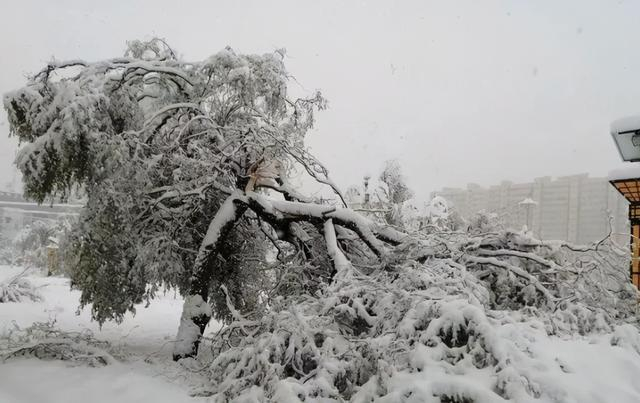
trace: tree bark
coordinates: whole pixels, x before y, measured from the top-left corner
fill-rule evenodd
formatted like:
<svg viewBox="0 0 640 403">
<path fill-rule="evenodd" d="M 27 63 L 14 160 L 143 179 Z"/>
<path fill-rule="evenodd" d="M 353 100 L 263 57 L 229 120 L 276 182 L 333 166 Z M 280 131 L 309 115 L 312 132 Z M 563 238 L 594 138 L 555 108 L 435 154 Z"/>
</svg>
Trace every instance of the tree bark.
<svg viewBox="0 0 640 403">
<path fill-rule="evenodd" d="M 189 294 L 185 299 L 179 327 L 173 353 L 174 360 L 196 356 L 203 333 L 212 316 L 211 306 L 208 302 L 209 291 L 215 266 L 215 260 L 219 252 L 219 246 L 232 229 L 236 222 L 246 212 L 246 206 L 236 204 L 236 194 L 232 194 L 223 204 L 217 212 L 208 229 L 195 261 Z"/>
<path fill-rule="evenodd" d="M 187 296 L 184 303 L 178 333 L 174 347 L 173 358 L 176 361 L 183 358 L 194 357 L 197 355 L 199 346 L 204 330 L 209 322 L 212 314 L 210 304 L 200 295 L 196 294 Z"/>
</svg>

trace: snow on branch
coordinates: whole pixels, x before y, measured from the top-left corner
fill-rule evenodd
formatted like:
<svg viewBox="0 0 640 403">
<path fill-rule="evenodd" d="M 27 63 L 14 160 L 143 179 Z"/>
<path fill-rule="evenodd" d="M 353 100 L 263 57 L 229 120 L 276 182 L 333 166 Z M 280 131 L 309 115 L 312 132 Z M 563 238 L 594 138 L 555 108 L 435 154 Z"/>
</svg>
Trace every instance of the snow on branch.
<svg viewBox="0 0 640 403">
<path fill-rule="evenodd" d="M 350 263 L 343 253 L 340 249 L 337 243 L 335 229 L 333 223 L 331 219 L 325 221 L 324 226 L 324 234 L 327 245 L 328 254 L 334 265 L 336 272 L 341 275 L 350 267 Z"/>
<path fill-rule="evenodd" d="M 468 255 L 463 258 L 471 264 L 490 265 L 504 269 L 526 280 L 542 293 L 549 303 L 554 303 L 554 298 L 548 290 L 534 277 L 522 269 L 503 261 L 490 257 L 486 257 L 470 256 Z"/>
<path fill-rule="evenodd" d="M 26 269 L 16 275 L 4 281 L 0 282 L 0 303 L 17 302 L 23 302 L 24 300 L 39 301 L 43 298 L 29 280 L 25 278 L 28 269 Z"/>
<path fill-rule="evenodd" d="M 16 325 L 7 333 L 0 338 L 0 361 L 7 361 L 25 357 L 47 360 L 58 360 L 94 367 L 109 365 L 117 362 L 113 355 L 113 348 L 109 343 L 95 339 L 89 330 L 78 332 L 68 332 L 56 328 L 54 320 L 49 322 L 37 322 L 26 328 L 21 328 Z"/>
<path fill-rule="evenodd" d="M 223 239 L 226 234 L 242 214 L 245 210 L 238 208 L 237 202 L 243 199 L 242 193 L 238 191 L 234 191 L 224 202 L 217 211 L 213 219 L 210 223 L 206 233 L 201 243 L 195 263 L 196 271 L 201 270 L 206 259 L 208 259 L 212 251 L 215 251 L 218 245 Z"/>
<path fill-rule="evenodd" d="M 488 402 L 517 400 L 524 396 L 544 400 L 554 388 L 545 371 L 532 370 L 541 364 L 540 358 L 530 355 L 531 335 L 567 334 L 614 331 L 622 318 L 633 318 L 635 309 L 633 285 L 619 283 L 614 262 L 621 258 L 609 241 L 604 240 L 598 249 L 538 241 L 526 234 L 509 231 L 486 233 L 450 232 L 419 234 L 398 234 L 398 244 L 389 246 L 388 270 L 359 271 L 358 256 L 340 246 L 336 234 L 340 230 L 339 220 L 365 225 L 366 221 L 352 217 L 353 212 L 328 206 L 270 200 L 262 195 L 246 194 L 247 201 L 280 220 L 316 220 L 321 221 L 328 254 L 339 272 L 349 267 L 348 276 L 338 275 L 319 294 L 288 296 L 252 321 L 249 329 L 244 318 L 238 326 L 231 325 L 212 341 L 217 356 L 209 368 L 213 380 L 207 395 L 242 399 L 257 389 L 265 399 L 322 399 L 352 401 L 388 400 L 398 401 L 409 394 L 417 399 Z M 477 383 L 471 379 L 484 370 L 497 375 L 490 381 Z M 244 331 L 233 336 L 241 324 Z M 530 383 L 547 386 L 531 388 Z"/>
<path fill-rule="evenodd" d="M 193 109 L 201 113 L 200 106 L 194 103 L 178 103 L 169 105 L 163 107 L 152 115 L 149 119 L 146 120 L 143 126 L 146 127 L 150 125 L 155 119 L 161 116 L 167 112 L 178 109 Z"/>
</svg>

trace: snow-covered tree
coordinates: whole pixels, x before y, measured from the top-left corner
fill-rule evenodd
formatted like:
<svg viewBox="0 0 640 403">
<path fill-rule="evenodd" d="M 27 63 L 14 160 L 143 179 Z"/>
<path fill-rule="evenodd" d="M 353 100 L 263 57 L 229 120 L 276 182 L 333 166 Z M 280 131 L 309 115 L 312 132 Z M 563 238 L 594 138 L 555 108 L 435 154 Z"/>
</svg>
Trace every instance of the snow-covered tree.
<svg viewBox="0 0 640 403">
<path fill-rule="evenodd" d="M 414 194 L 407 184 L 401 169 L 399 161 L 394 159 L 386 161 L 379 177 L 379 185 L 375 193 L 377 198 L 380 202 L 388 207 L 388 211 L 385 215 L 385 220 L 390 224 L 397 226 L 401 228 L 403 225 L 402 211 L 405 202 L 412 198 Z"/>
<path fill-rule="evenodd" d="M 363 186 L 351 185 L 345 193 L 345 198 L 351 205 L 356 206 L 358 211 L 380 223 L 388 224 L 399 229 L 413 230 L 419 227 L 421 213 L 417 207 L 411 204 L 410 200 L 414 194 L 406 183 L 400 164 L 397 160 L 388 160 L 383 165 L 381 172 L 376 180 L 372 181 L 369 175 L 365 175 Z"/>
<path fill-rule="evenodd" d="M 386 161 L 379 177 L 381 184 L 381 191 L 388 202 L 395 204 L 400 204 L 412 198 L 414 194 L 412 190 L 407 186 L 399 161 L 394 159 Z"/>
<path fill-rule="evenodd" d="M 450 207 L 446 199 L 440 196 L 435 196 L 425 205 L 424 214 L 421 221 L 421 228 L 425 231 L 429 232 L 440 231 L 451 231 L 460 230 L 468 226 L 455 208 Z M 477 220 L 479 217 L 472 217 L 472 221 Z"/>
<path fill-rule="evenodd" d="M 347 400 L 355 402 L 439 401 L 496 402 L 507 400 L 551 400 L 547 370 L 529 349 L 529 335 L 617 331 L 616 343 L 628 343 L 618 325 L 634 320 L 637 292 L 627 279 L 628 253 L 608 239 L 586 247 L 534 239 L 531 234 L 498 229 L 487 216 L 465 227 L 409 232 L 343 207 L 342 195 L 329 178 L 326 169 L 304 149 L 304 138 L 324 100 L 317 94 L 308 99 L 289 99 L 282 52 L 260 56 L 236 54 L 229 48 L 201 62 L 183 62 L 162 41 L 132 42 L 125 57 L 91 63 L 80 61 L 53 63 L 31 79 L 26 87 L 4 96 L 11 129 L 24 144 L 16 162 L 23 173 L 27 194 L 39 200 L 68 195 L 71 189 L 81 186 L 88 196 L 86 207 L 65 251 L 74 285 L 82 290 L 82 303 L 92 303 L 96 320 L 118 319 L 136 303 L 151 298 L 161 284 L 178 287 L 185 298 L 174 358 L 195 356 L 201 333 L 213 314 L 228 323 L 210 343 L 215 356 L 206 367 L 212 383 L 200 393 L 214 395 L 214 401 L 272 401 Z M 297 167 L 335 191 L 337 203 L 323 204 L 301 194 L 290 185 L 289 174 Z M 388 201 L 404 203 L 410 192 L 399 185 L 399 170 L 392 167 L 384 178 Z"/>
<path fill-rule="evenodd" d="M 304 149 L 304 136 L 314 122 L 313 112 L 326 106 L 319 92 L 308 98 L 290 99 L 286 92 L 289 75 L 283 65 L 284 51 L 263 55 L 241 55 L 228 48 L 201 62 L 185 62 L 161 41 L 131 42 L 124 57 L 96 62 L 77 60 L 51 63 L 30 79 L 26 86 L 3 97 L 12 133 L 23 143 L 16 162 L 22 172 L 26 195 L 41 202 L 50 198 L 65 198 L 77 187 L 87 194 L 87 203 L 75 232 L 69 236 L 64 253 L 74 286 L 82 290 L 81 304 L 92 303 L 93 315 L 96 320 L 119 319 L 138 302 L 151 299 L 161 284 L 178 287 L 186 299 L 176 345 L 175 358 L 194 355 L 201 335 L 212 314 L 223 320 L 231 318 L 222 290 L 228 289 L 233 305 L 253 310 L 259 292 L 248 284 L 275 281 L 282 290 L 282 273 L 301 266 L 305 270 L 326 270 L 326 261 L 343 264 L 332 233 L 353 230 L 377 256 L 383 252 L 378 238 L 389 237 L 375 231 L 368 222 L 342 208 L 314 203 L 289 186 L 288 175 L 294 167 L 301 167 L 314 179 L 333 188 L 342 197 L 327 175 L 327 170 Z M 267 239 L 279 247 L 278 273 L 261 277 L 267 270 L 265 259 Z M 312 278 L 330 279 L 331 271 Z M 268 192 L 281 194 L 279 198 L 269 197 Z"/>
<path fill-rule="evenodd" d="M 56 245 L 65 235 L 71 227 L 71 221 L 67 219 L 61 219 L 55 220 L 47 219 L 45 220 L 36 220 L 31 223 L 26 225 L 16 235 L 12 240 L 10 245 L 7 245 L 7 254 L 12 256 L 8 261 L 28 266 L 34 266 L 40 268 L 46 267 L 48 263 L 48 256 L 47 247 Z"/>
</svg>

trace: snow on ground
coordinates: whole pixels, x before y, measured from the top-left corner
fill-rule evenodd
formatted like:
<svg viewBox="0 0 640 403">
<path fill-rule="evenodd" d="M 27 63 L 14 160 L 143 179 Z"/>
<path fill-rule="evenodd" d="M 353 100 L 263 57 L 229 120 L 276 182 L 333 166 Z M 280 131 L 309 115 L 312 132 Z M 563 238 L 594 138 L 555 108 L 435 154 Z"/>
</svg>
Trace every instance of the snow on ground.
<svg viewBox="0 0 640 403">
<path fill-rule="evenodd" d="M 559 368 L 549 372 L 547 385 L 555 383 L 558 387 L 558 401 L 567 402 L 600 402 L 604 403 L 625 402 L 640 402 L 640 384 L 636 381 L 640 372 L 640 356 L 635 352 L 619 347 L 611 347 L 610 342 L 610 335 L 572 340 L 563 340 L 556 338 L 540 338 L 533 353 L 546 358 L 550 363 L 552 359 L 559 364 Z"/>
<path fill-rule="evenodd" d="M 44 297 L 42 302 L 0 303 L 0 335 L 16 326 L 25 327 L 37 322 L 56 321 L 56 327 L 66 331 L 92 330 L 96 339 L 109 341 L 122 352 L 120 362 L 102 367 L 71 366 L 64 361 L 44 361 L 30 358 L 10 360 L 0 364 L 0 403 L 136 402 L 173 403 L 207 402 L 207 398 L 192 398 L 188 393 L 202 381 L 196 374 L 171 361 L 171 347 L 179 321 L 182 305 L 180 297 L 170 293 L 160 296 L 147 308 L 141 306 L 135 316 L 128 315 L 122 324 L 106 323 L 102 329 L 92 322 L 87 307 L 76 316 L 79 296 L 79 291 L 70 291 L 68 279 L 53 277 L 44 277 L 34 274 L 29 277 Z M 529 348 L 528 354 L 543 366 L 531 370 L 544 373 L 547 379 L 537 379 L 546 388 L 558 388 L 552 394 L 555 398 L 554 402 L 579 403 L 629 403 L 640 402 L 640 383 L 635 380 L 640 372 L 640 356 L 634 348 L 611 346 L 611 335 L 598 335 L 570 338 L 548 337 L 544 331 L 532 329 L 523 333 L 519 323 L 500 327 L 499 336 L 516 340 L 521 337 L 527 337 Z M 424 383 L 424 375 L 433 380 L 444 374 L 426 372 L 407 374 L 397 381 L 419 385 Z M 0 280 L 19 272 L 20 268 L 0 266 Z M 490 373 L 470 375 L 481 383 Z M 461 384 L 470 385 L 473 379 L 460 379 Z M 544 402 L 524 397 L 522 401 Z"/>
<path fill-rule="evenodd" d="M 138 402 L 194 402 L 207 400 L 188 397 L 190 390 L 198 385 L 198 377 L 171 360 L 172 341 L 176 337 L 183 300 L 172 292 L 159 296 L 147 309 L 141 304 L 135 316 L 128 314 L 122 324 L 107 323 L 100 329 L 97 323 L 90 321 L 90 310 L 88 306 L 77 315 L 80 291 L 70 291 L 68 279 L 56 277 L 45 277 L 35 274 L 27 278 L 37 287 L 44 298 L 39 302 L 5 303 L 0 305 L 0 334 L 4 334 L 16 325 L 22 328 L 30 326 L 33 322 L 45 322 L 55 320 L 55 327 L 65 331 L 93 331 L 95 339 L 109 341 L 125 358 L 124 362 L 97 368 L 78 366 L 73 367 L 62 361 L 45 361 L 34 359 L 13 359 L 0 364 L 0 403 L 22 403 L 115 402 L 121 403 Z M 20 272 L 21 268 L 0 266 L 0 281 Z M 216 330 L 214 325 L 209 331 Z"/>
<path fill-rule="evenodd" d="M 70 367 L 59 361 L 42 361 L 35 359 L 15 360 L 0 366 L 0 402 L 6 403 L 71 402 L 93 402 L 98 403 L 127 402 L 178 402 L 197 401 L 188 397 L 186 389 L 162 378 L 147 374 L 145 370 L 124 364 L 112 365 L 100 368 Z"/>
</svg>

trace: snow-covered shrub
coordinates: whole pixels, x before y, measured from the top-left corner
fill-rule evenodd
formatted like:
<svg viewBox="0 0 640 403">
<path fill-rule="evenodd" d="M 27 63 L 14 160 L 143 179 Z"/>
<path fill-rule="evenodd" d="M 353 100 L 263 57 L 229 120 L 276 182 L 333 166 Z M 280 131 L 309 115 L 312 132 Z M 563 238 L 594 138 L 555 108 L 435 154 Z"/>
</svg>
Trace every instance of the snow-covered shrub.
<svg viewBox="0 0 640 403">
<path fill-rule="evenodd" d="M 446 199 L 440 196 L 434 196 L 425 207 L 424 217 L 421 218 L 421 228 L 423 232 L 431 233 L 441 231 L 456 231 L 468 228 L 467 224 L 460 214 L 457 212 L 455 208 L 450 207 Z"/>
<path fill-rule="evenodd" d="M 43 268 L 47 267 L 48 261 L 48 256 L 47 247 L 51 245 L 55 245 L 63 239 L 67 232 L 70 226 L 70 222 L 65 220 L 53 221 L 47 221 L 37 220 L 32 223 L 27 225 L 17 234 L 13 240 L 13 249 L 14 257 L 13 261 L 18 264 L 31 267 Z"/>
<path fill-rule="evenodd" d="M 55 328 L 55 321 L 49 322 L 37 322 L 26 328 L 21 328 L 14 324 L 13 328 L 0 335 L 0 360 L 5 361 L 25 357 L 46 360 L 61 360 L 73 365 L 84 365 L 93 367 L 107 365 L 115 362 L 112 349 L 109 343 L 95 339 L 90 331 L 86 330 L 82 332 L 66 332 Z"/>
<path fill-rule="evenodd" d="M 25 300 L 38 301 L 43 299 L 31 282 L 25 278 L 27 271 L 25 270 L 20 273 L 3 281 L 0 282 L 0 303 L 15 302 L 21 302 Z"/>
</svg>

